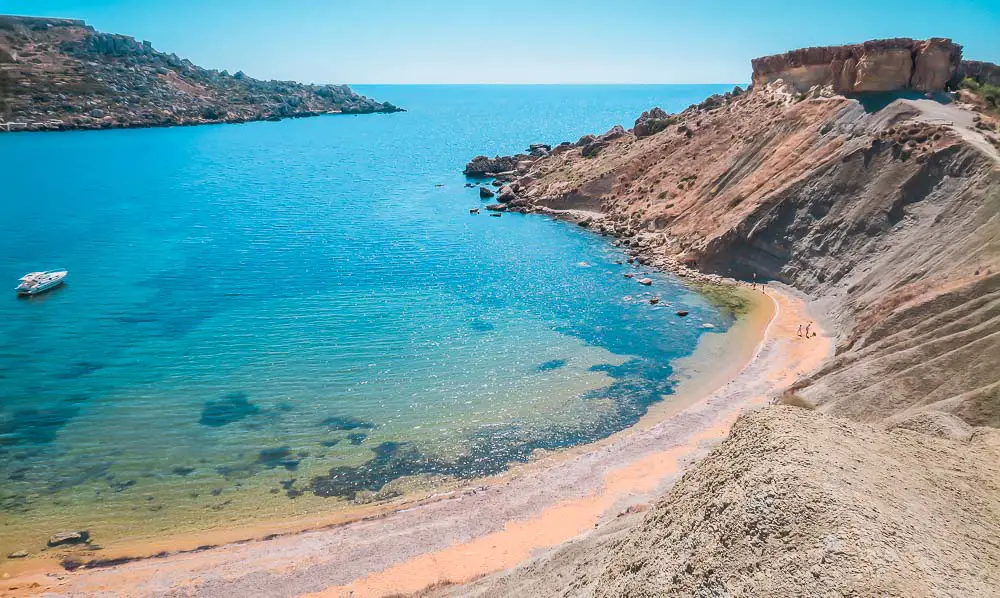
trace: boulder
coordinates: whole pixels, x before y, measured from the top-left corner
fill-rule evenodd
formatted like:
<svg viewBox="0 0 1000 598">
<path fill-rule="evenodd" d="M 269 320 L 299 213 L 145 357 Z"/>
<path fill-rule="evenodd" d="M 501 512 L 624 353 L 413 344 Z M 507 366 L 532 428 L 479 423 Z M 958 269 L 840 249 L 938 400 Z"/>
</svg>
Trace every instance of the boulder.
<svg viewBox="0 0 1000 598">
<path fill-rule="evenodd" d="M 511 185 L 505 185 L 500 189 L 498 197 L 498 201 L 505 203 L 512 201 L 517 199 L 517 196 L 513 189 Z"/>
<path fill-rule="evenodd" d="M 581 155 L 586 158 L 594 157 L 604 148 L 609 144 L 604 141 L 595 141 L 590 143 L 583 147 L 581 151 Z"/>
<path fill-rule="evenodd" d="M 575 144 L 576 147 L 583 147 L 587 145 L 596 141 L 596 136 L 588 134 L 581 137 Z"/>
<path fill-rule="evenodd" d="M 17 550 L 19 551 L 12 552 L 7 555 L 7 559 L 14 559 L 25 558 L 30 555 L 26 550 Z"/>
<path fill-rule="evenodd" d="M 479 187 L 479 192 L 480 198 L 491 198 L 495 196 L 494 192 L 486 187 Z"/>
<path fill-rule="evenodd" d="M 677 118 L 668 114 L 658 107 L 654 108 L 641 114 L 639 118 L 635 121 L 633 129 L 633 134 L 640 138 L 647 137 L 657 133 L 665 129 L 670 125 L 676 123 Z"/>
<path fill-rule="evenodd" d="M 638 280 L 639 283 L 643 285 L 648 286 L 652 285 L 653 282 L 652 279 L 647 278 L 643 278 Z"/>
<path fill-rule="evenodd" d="M 677 316 L 684 317 L 688 315 L 689 313 L 688 311 L 680 310 L 682 311 L 677 311 L 676 314 Z"/>
<path fill-rule="evenodd" d="M 47 545 L 50 547 L 65 545 L 81 544 L 89 542 L 89 531 L 70 531 L 68 532 L 62 532 L 54 534 L 49 538 Z"/>
<path fill-rule="evenodd" d="M 616 125 L 610 129 L 610 130 L 598 137 L 598 141 L 608 142 L 619 138 L 625 135 L 626 133 L 625 129 L 620 125 Z"/>
<path fill-rule="evenodd" d="M 485 210 L 497 212 L 502 211 L 506 211 L 507 207 L 506 205 L 499 203 L 494 204 L 489 204 L 485 206 Z"/>
</svg>

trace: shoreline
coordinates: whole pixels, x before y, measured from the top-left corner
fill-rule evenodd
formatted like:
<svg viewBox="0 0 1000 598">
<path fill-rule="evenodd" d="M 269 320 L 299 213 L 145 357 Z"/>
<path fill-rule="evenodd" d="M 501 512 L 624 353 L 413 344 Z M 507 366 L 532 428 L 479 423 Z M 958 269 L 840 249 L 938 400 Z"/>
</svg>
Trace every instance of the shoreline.
<svg viewBox="0 0 1000 598">
<path fill-rule="evenodd" d="M 542 464 L 588 452 L 635 430 L 645 429 L 685 409 L 731 378 L 749 359 L 771 314 L 772 302 L 764 295 L 739 287 L 734 291 L 747 301 L 747 310 L 734 316 L 734 323 L 724 330 L 707 332 L 701 335 L 692 354 L 673 361 L 677 383 L 672 393 L 651 405 L 635 424 L 593 442 L 547 451 L 539 451 L 526 462 L 512 462 L 505 471 L 493 476 L 438 481 L 432 485 L 420 484 L 396 499 L 378 503 L 334 505 L 328 510 L 290 513 L 264 518 L 247 518 L 237 522 L 195 529 L 189 528 L 116 540 L 95 549 L 86 545 L 44 549 L 27 557 L 2 561 L 0 574 L 15 578 L 39 575 L 61 575 L 68 572 L 106 568 L 137 561 L 153 560 L 200 553 L 223 546 L 260 541 L 318 531 L 327 531 L 351 524 L 379 520 L 399 512 L 474 492 L 483 487 L 501 485 L 509 478 L 535 471 Z M 721 357 L 725 359 L 726 366 L 718 367 L 715 362 Z"/>
<path fill-rule="evenodd" d="M 244 575 L 258 571 L 275 571 L 273 551 L 293 558 L 279 558 L 278 571 L 299 570 L 302 562 L 318 564 L 333 557 L 312 552 L 316 542 L 358 543 L 352 550 L 392 539 L 401 533 L 422 537 L 422 542 L 391 548 L 381 547 L 368 559 L 352 559 L 348 568 L 328 561 L 326 567 L 347 577 L 335 577 L 320 587 L 301 588 L 306 593 L 362 580 L 373 571 L 406 566 L 451 545 L 461 546 L 503 531 L 527 513 L 559 514 L 561 525 L 544 547 L 567 541 L 592 525 L 593 517 L 604 518 L 624 500 L 629 500 L 637 483 L 639 494 L 658 495 L 667 479 L 676 477 L 705 441 L 724 436 L 735 413 L 720 421 L 704 419 L 714 411 L 713 404 L 734 382 L 764 358 L 774 340 L 767 337 L 783 309 L 768 314 L 763 327 L 752 315 L 762 313 L 758 306 L 744 319 L 743 334 L 756 329 L 755 341 L 711 379 L 696 375 L 698 358 L 717 356 L 710 341 L 700 345 L 688 366 L 679 368 L 686 377 L 671 397 L 655 406 L 639 423 L 600 441 L 547 454 L 526 464 L 517 464 L 498 477 L 459 482 L 450 492 L 425 493 L 394 503 L 341 513 L 262 523 L 196 534 L 201 544 L 190 545 L 194 537 L 137 543 L 148 557 L 122 564 L 113 561 L 128 556 L 126 546 L 103 550 L 99 557 L 120 566 L 82 570 L 68 575 L 50 559 L 45 566 L 26 567 L 4 585 L 18 594 L 47 590 L 99 591 L 103 588 L 130 587 L 138 590 L 151 582 L 188 583 L 218 568 L 240 570 Z M 666 428 L 687 432 L 686 442 L 669 448 L 668 459 L 652 446 L 642 451 L 631 450 L 637 442 L 646 445 L 652 437 L 663 441 Z M 467 520 L 481 510 L 458 503 L 485 501 L 497 512 L 474 523 Z M 451 537 L 435 537 L 427 531 L 438 526 L 442 517 L 455 523 Z M 605 476 L 618 469 L 619 489 L 597 494 L 605 485 Z M 717 347 L 731 348 L 733 329 L 724 334 L 705 334 L 704 339 L 718 338 Z M 514 565 L 528 557 L 538 547 L 530 546 L 514 560 L 502 561 L 491 556 L 487 561 Z M 524 528 L 526 535 L 511 544 L 522 544 L 540 529 L 534 524 Z M 771 298 L 768 303 L 800 301 L 775 291 L 781 299 Z M 589 460 L 600 464 L 599 472 L 592 465 L 582 470 L 580 466 Z M 442 580 L 420 580 L 420 589 Z M 188 552 L 170 551 L 186 541 Z M 163 550 L 170 553 L 158 558 L 148 558 Z M 214 546 L 201 546 L 209 535 Z M 494 571 L 480 569 L 476 576 Z M 550 475 L 557 483 L 544 483 Z M 746 405 L 738 400 L 737 411 Z"/>
<path fill-rule="evenodd" d="M 0 122 L 0 133 L 6 134 L 25 133 L 53 133 L 83 131 L 99 131 L 145 129 L 159 129 L 179 127 L 190 127 L 208 125 L 225 125 L 244 124 L 260 122 L 278 122 L 289 120 L 327 116 L 357 116 L 379 114 L 391 114 L 407 111 L 403 108 L 395 107 L 391 109 L 384 109 L 367 111 L 349 112 L 337 111 L 295 114 L 281 117 L 270 115 L 262 115 L 256 118 L 241 118 L 195 121 L 153 123 L 143 122 L 133 122 L 120 124 L 114 123 L 107 126 L 43 126 L 32 128 L 26 125 L 39 123 L 23 123 L 10 121 Z M 10 128 L 14 124 L 27 126 L 15 128 Z"/>
</svg>

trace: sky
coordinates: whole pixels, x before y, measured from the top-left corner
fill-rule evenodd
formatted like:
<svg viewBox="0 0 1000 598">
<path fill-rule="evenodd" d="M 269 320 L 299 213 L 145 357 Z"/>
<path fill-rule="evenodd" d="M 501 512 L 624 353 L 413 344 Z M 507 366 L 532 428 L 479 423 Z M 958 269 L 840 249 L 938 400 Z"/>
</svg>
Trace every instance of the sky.
<svg viewBox="0 0 1000 598">
<path fill-rule="evenodd" d="M 755 2 L 748 0 L 655 1 L 651 0 L 510 0 L 486 2 L 451 0 L 156 0 L 0 0 L 0 13 L 81 18 L 101 31 L 128 34 L 208 68 L 242 70 L 253 77 L 327 83 L 748 83 L 751 58 L 807 46 L 843 44 L 888 37 L 949 37 L 964 46 L 964 57 L 1000 63 L 1000 0 L 836 0 L 822 3 L 814 0 Z"/>
</svg>

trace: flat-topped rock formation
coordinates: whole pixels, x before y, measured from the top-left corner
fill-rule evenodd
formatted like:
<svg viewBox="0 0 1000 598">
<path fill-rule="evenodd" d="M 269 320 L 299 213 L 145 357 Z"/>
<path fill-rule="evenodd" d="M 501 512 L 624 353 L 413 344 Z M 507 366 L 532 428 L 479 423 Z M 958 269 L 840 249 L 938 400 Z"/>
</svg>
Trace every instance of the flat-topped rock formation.
<svg viewBox="0 0 1000 598">
<path fill-rule="evenodd" d="M 344 85 L 308 85 L 287 81 L 261 81 L 242 73 L 205 69 L 175 55 L 154 50 L 151 43 L 127 36 L 99 32 L 80 20 L 9 16 L 0 16 L 0 131 L 87 129 L 182 125 L 267 120 L 335 113 L 352 114 L 399 111 L 395 106 L 360 96 Z"/>
<path fill-rule="evenodd" d="M 762 86 L 780 79 L 800 92 L 804 92 L 815 86 L 831 86 L 838 93 L 882 92 L 907 89 L 929 92 L 943 91 L 959 70 L 963 48 L 948 39 L 936 38 L 917 40 L 906 38 L 894 38 L 841 46 L 813 47 L 794 50 L 781 54 L 757 58 L 752 61 L 754 86 Z"/>
</svg>

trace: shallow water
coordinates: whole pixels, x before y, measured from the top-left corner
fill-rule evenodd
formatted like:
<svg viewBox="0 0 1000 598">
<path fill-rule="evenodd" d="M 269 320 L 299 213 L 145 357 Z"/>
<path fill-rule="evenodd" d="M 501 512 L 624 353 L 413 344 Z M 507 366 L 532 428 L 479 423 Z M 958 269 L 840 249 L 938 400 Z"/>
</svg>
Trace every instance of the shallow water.
<svg viewBox="0 0 1000 598">
<path fill-rule="evenodd" d="M 731 322 L 672 278 L 655 274 L 651 289 L 623 277 L 622 253 L 592 233 L 541 217 L 469 215 L 468 208 L 482 205 L 475 190 L 463 187 L 462 165 L 477 153 L 511 153 L 538 141 L 556 143 L 626 123 L 654 104 L 677 111 L 726 86 L 375 86 L 358 90 L 407 108 L 407 113 L 186 128 L 0 136 L 5 179 L 0 208 L 0 278 L 12 286 L 25 271 L 63 267 L 71 270 L 66 286 L 28 301 L 0 293 L 0 550 L 35 549 L 56 528 L 89 529 L 97 541 L 224 524 L 253 513 L 269 517 L 324 508 L 365 497 L 403 475 L 470 477 L 498 472 L 536 451 L 596 440 L 636 422 L 650 404 L 669 394 L 674 384 L 671 360 L 690 354 L 708 322 L 723 331 Z M 652 292 L 664 299 L 657 307 L 645 301 Z"/>
</svg>

